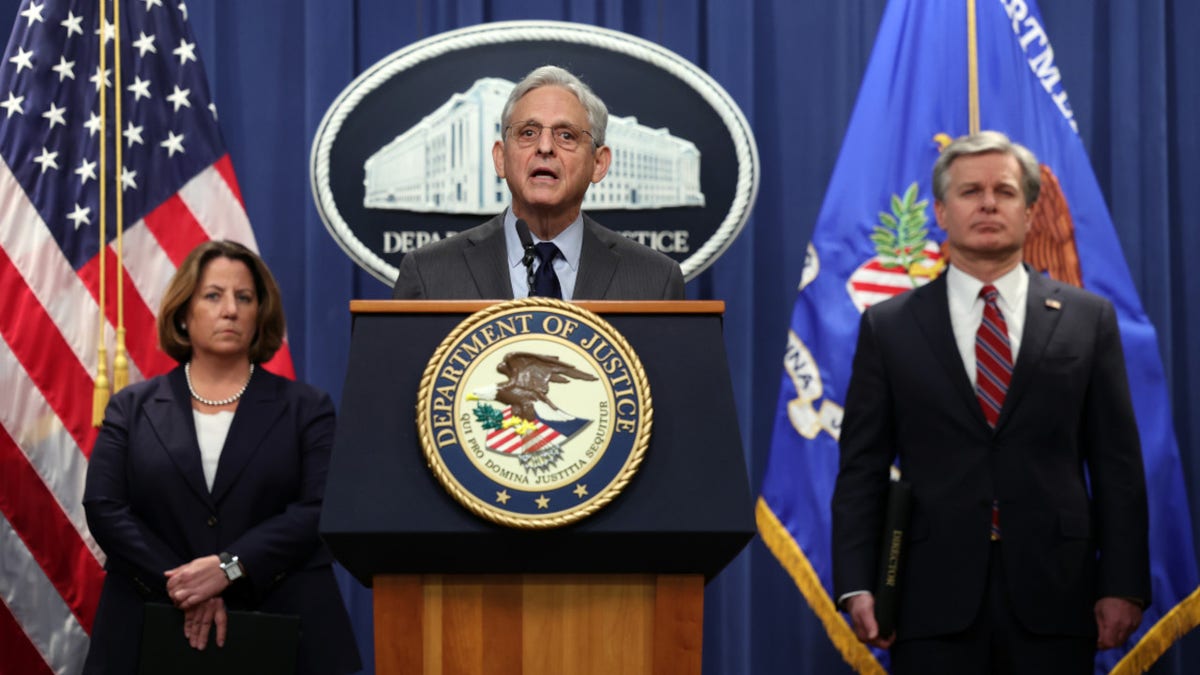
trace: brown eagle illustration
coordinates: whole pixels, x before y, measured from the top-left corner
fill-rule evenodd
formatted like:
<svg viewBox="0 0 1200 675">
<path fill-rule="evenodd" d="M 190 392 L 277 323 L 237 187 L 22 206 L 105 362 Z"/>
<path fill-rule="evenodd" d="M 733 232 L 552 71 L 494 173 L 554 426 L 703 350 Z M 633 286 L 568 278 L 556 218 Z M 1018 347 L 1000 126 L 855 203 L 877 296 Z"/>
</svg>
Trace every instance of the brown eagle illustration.
<svg viewBox="0 0 1200 675">
<path fill-rule="evenodd" d="M 512 407 L 512 414 L 525 420 L 554 420 L 575 419 L 572 415 L 563 411 L 548 398 L 549 383 L 568 383 L 573 379 L 587 381 L 598 380 L 596 376 L 582 371 L 562 361 L 556 356 L 523 352 L 510 352 L 497 367 L 497 371 L 509 378 L 499 385 L 483 388 L 473 393 L 477 399 L 494 400 Z"/>
<path fill-rule="evenodd" d="M 1074 227 L 1069 207 L 1056 177 L 1049 167 L 1043 164 L 1040 169 L 1042 187 L 1038 201 L 1033 206 L 1031 228 L 1024 245 L 1024 260 L 1036 271 L 1049 274 L 1050 278 L 1082 288 L 1082 274 L 1075 240 Z"/>
</svg>

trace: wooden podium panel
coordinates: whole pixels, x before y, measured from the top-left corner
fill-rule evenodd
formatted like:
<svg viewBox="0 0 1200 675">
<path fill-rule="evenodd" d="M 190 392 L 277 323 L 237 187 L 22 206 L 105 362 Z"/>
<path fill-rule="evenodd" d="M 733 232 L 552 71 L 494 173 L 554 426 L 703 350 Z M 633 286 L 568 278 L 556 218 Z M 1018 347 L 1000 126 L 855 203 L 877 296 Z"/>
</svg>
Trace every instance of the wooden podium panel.
<svg viewBox="0 0 1200 675">
<path fill-rule="evenodd" d="M 374 580 L 376 672 L 387 675 L 700 675 L 703 610 L 703 575 L 546 574 L 526 575 L 428 575 L 377 575 Z"/>
</svg>

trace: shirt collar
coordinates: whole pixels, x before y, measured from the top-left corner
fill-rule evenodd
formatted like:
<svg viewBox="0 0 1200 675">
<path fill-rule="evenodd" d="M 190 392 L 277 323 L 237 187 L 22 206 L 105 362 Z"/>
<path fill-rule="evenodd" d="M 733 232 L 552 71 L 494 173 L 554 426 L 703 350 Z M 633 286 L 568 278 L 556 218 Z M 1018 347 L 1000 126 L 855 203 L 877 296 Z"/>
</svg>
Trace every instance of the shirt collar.
<svg viewBox="0 0 1200 675">
<path fill-rule="evenodd" d="M 577 270 L 580 261 L 583 238 L 583 228 L 582 211 L 570 225 L 551 240 L 559 249 L 562 257 L 572 270 Z M 516 224 L 517 218 L 509 207 L 504 214 L 504 230 L 507 256 L 510 267 L 515 268 L 523 263 L 524 250 L 516 231 Z M 531 238 L 535 244 L 542 241 L 531 233 Z"/>
<path fill-rule="evenodd" d="M 969 310 L 977 301 L 984 282 L 969 275 L 951 263 L 947 273 L 947 284 L 950 304 L 964 310 Z M 1020 299 L 1026 296 L 1029 280 L 1024 264 L 1020 264 L 991 283 L 996 287 L 1001 299 L 1009 308 L 1016 308 L 1020 303 Z"/>
</svg>

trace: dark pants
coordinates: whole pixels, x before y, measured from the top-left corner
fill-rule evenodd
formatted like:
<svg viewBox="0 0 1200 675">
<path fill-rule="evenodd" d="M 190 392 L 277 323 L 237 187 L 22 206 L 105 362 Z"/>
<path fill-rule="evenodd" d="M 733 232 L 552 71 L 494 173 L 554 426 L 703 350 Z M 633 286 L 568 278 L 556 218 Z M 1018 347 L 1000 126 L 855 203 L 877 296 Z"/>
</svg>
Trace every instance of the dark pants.
<svg viewBox="0 0 1200 675">
<path fill-rule="evenodd" d="M 1091 675 L 1097 644 L 1095 637 L 1047 636 L 1030 633 L 1014 615 L 1008 597 L 1008 590 L 1000 554 L 1001 541 L 992 545 L 988 572 L 987 595 L 976 618 L 965 632 L 945 636 L 897 641 L 891 649 L 892 668 L 895 675 L 1038 675 Z"/>
</svg>

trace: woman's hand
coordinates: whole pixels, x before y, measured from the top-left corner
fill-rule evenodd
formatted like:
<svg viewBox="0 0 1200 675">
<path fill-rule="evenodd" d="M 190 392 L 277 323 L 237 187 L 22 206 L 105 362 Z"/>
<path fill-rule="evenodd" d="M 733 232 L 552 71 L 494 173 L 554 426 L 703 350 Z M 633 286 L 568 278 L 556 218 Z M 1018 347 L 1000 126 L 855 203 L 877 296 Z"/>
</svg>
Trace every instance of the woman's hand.
<svg viewBox="0 0 1200 675">
<path fill-rule="evenodd" d="M 231 584 L 220 566 L 220 559 L 216 554 L 195 559 L 195 560 L 165 572 L 167 579 L 167 592 L 175 606 L 186 611 L 198 606 L 223 592 Z"/>
<path fill-rule="evenodd" d="M 225 643 L 227 624 L 227 616 L 222 598 L 218 595 L 184 612 L 184 633 L 190 645 L 197 650 L 203 650 L 206 646 L 209 635 L 209 625 L 216 624 L 216 643 L 218 647 L 223 647 Z"/>
</svg>

